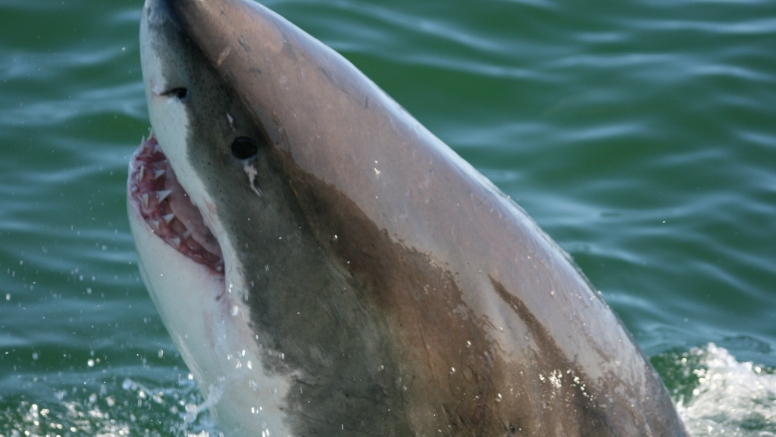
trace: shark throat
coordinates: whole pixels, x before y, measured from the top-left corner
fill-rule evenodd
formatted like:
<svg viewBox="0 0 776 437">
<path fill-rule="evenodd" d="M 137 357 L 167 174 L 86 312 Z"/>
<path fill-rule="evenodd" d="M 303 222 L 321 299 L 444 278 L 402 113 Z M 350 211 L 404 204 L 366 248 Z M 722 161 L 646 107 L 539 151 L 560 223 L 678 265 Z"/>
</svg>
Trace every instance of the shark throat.
<svg viewBox="0 0 776 437">
<path fill-rule="evenodd" d="M 221 249 L 217 240 L 204 221 L 199 209 L 193 204 L 189 196 L 177 180 L 175 173 L 152 132 L 148 139 L 143 140 L 131 159 L 129 183 L 130 203 L 139 213 L 153 233 L 182 254 L 200 264 L 206 266 L 216 273 L 222 275 L 224 270 L 224 261 Z"/>
</svg>

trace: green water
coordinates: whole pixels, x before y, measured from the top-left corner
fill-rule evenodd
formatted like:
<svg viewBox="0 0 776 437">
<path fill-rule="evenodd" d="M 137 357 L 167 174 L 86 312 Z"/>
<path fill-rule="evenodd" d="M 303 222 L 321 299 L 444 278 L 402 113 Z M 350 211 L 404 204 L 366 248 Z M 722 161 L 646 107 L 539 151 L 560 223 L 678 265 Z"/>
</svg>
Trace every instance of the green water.
<svg viewBox="0 0 776 437">
<path fill-rule="evenodd" d="M 346 56 L 431 130 L 514 199 L 576 260 L 657 366 L 694 435 L 776 436 L 776 157 L 776 3 L 767 1 L 684 1 L 564 2 L 545 0 L 505 1 L 299 1 L 267 1 L 270 7 Z M 137 40 L 141 1 L 0 0 L 0 436 L 181 435 L 203 431 L 218 434 L 206 415 L 185 418 L 185 410 L 203 402 L 173 346 L 137 274 L 134 248 L 126 217 L 124 193 L 128 158 L 148 129 Z"/>
</svg>

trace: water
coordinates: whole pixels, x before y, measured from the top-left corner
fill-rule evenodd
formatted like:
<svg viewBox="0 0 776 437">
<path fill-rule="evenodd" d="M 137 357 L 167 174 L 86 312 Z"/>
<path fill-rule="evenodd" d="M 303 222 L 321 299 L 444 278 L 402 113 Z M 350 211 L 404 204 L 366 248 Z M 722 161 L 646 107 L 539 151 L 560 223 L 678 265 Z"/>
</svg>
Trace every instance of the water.
<svg viewBox="0 0 776 437">
<path fill-rule="evenodd" d="M 573 257 L 612 306 L 661 373 L 694 436 L 775 436 L 776 432 L 776 59 L 776 3 L 765 1 L 634 1 L 580 4 L 548 0 L 426 1 L 393 0 L 312 2 L 275 0 L 266 4 L 345 55 L 423 123 L 519 203 Z M 128 158 L 148 126 L 140 72 L 137 36 L 141 1 L 0 0 L 0 367 L 0 436 L 177 436 L 218 434 L 207 414 L 191 415 L 204 402 L 174 349 L 137 274 L 133 244 L 126 219 L 124 189 Z"/>
</svg>

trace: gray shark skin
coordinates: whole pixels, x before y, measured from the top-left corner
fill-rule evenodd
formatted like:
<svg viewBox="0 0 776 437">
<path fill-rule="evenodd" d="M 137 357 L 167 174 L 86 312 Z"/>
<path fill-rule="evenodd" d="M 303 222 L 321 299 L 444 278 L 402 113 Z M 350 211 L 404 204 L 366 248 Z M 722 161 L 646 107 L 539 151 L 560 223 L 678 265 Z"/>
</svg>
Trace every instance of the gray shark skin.
<svg viewBox="0 0 776 437">
<path fill-rule="evenodd" d="M 138 248 L 141 273 L 167 327 L 206 397 L 219 426 L 227 436 L 680 436 L 687 435 L 664 386 L 619 321 L 567 255 L 518 206 L 420 124 L 344 58 L 263 6 L 243 0 L 147 0 L 142 13 L 141 52 L 153 137 L 143 143 L 130 164 L 129 217 Z"/>
</svg>

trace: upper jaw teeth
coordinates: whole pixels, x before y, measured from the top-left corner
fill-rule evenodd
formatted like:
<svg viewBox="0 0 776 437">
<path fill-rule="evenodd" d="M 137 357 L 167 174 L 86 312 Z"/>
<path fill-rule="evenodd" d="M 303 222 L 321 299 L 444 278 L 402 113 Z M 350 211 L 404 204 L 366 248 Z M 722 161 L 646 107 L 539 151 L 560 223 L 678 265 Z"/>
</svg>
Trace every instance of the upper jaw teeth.
<svg viewBox="0 0 776 437">
<path fill-rule="evenodd" d="M 162 203 L 161 202 L 163 201 L 171 194 L 172 190 L 164 190 L 160 191 L 157 191 L 156 193 L 158 197 L 158 202 Z"/>
</svg>

